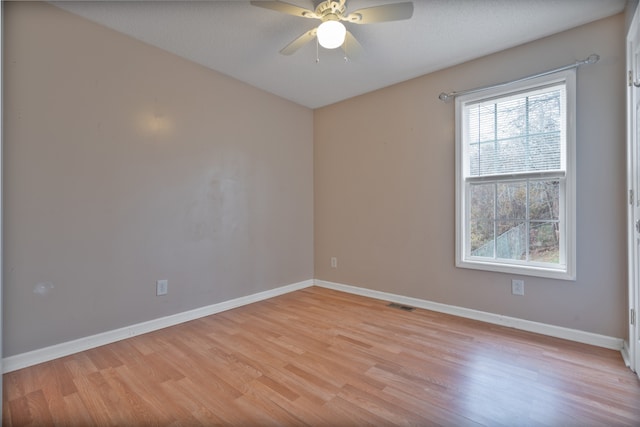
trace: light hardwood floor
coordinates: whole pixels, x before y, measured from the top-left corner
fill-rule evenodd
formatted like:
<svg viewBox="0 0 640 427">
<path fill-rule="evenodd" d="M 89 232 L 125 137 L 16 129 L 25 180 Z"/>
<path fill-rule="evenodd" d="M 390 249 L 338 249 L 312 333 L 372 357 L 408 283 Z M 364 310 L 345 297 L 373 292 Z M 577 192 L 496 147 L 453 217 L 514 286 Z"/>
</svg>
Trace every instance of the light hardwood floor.
<svg viewBox="0 0 640 427">
<path fill-rule="evenodd" d="M 313 287 L 3 375 L 3 426 L 167 425 L 303 425 L 326 426 L 370 425 L 549 425 L 640 425 L 640 380 L 624 366 L 619 352 L 589 346 L 419 309 L 409 312 L 386 306 L 382 301 Z"/>
</svg>

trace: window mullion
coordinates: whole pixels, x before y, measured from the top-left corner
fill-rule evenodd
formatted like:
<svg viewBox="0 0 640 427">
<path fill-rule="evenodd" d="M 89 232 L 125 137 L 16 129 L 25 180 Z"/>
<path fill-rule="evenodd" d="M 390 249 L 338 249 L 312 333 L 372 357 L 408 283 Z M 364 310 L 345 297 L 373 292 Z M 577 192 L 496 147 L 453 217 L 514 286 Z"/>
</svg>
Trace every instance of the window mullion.
<svg viewBox="0 0 640 427">
<path fill-rule="evenodd" d="M 494 219 L 493 223 L 494 259 L 498 259 L 498 192 L 497 183 L 493 183 L 494 189 L 493 193 L 494 195 L 493 218 Z M 494 132 L 494 139 L 493 143 L 494 147 L 494 155 L 492 172 L 496 174 L 496 159 L 498 135 L 498 116 L 497 103 L 494 103 L 494 107 L 493 116 L 494 122 L 493 126 Z"/>
<path fill-rule="evenodd" d="M 525 238 L 525 260 L 530 262 L 529 242 L 531 230 L 530 229 L 530 198 L 529 200 L 530 192 L 530 181 L 527 177 L 526 183 L 525 210 L 525 229 L 526 233 Z M 525 99 L 525 142 L 527 170 L 531 170 L 530 145 L 530 115 L 529 95 Z"/>
<path fill-rule="evenodd" d="M 526 181 L 526 185 L 525 218 L 525 226 L 526 234 L 525 241 L 526 255 L 525 260 L 530 262 L 529 241 L 531 231 L 530 228 L 531 223 L 530 218 L 530 181 L 528 178 Z"/>
<path fill-rule="evenodd" d="M 482 107 L 478 106 L 478 121 L 477 119 L 478 127 L 478 138 L 477 142 L 478 148 L 478 170 L 477 168 L 479 175 L 481 172 L 481 163 L 482 165 L 481 156 L 481 146 L 482 148 L 481 139 L 481 132 L 480 134 L 481 128 L 481 121 L 480 116 L 481 108 Z"/>
<path fill-rule="evenodd" d="M 493 253 L 493 258 L 496 259 L 498 258 L 497 234 L 498 230 L 497 222 L 498 220 L 497 210 L 498 202 L 498 198 L 497 183 L 494 183 L 493 186 L 494 203 L 493 204 L 493 244 L 494 248 Z"/>
<path fill-rule="evenodd" d="M 525 99 L 525 146 L 527 170 L 531 170 L 530 145 L 530 131 L 529 108 L 529 95 Z"/>
</svg>

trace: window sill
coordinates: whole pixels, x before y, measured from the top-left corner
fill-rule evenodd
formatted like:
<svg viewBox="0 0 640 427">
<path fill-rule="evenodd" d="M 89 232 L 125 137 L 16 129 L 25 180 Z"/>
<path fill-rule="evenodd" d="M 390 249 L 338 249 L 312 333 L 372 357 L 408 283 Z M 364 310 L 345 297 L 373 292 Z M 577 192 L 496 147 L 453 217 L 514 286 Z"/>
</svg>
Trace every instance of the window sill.
<svg viewBox="0 0 640 427">
<path fill-rule="evenodd" d="M 456 267 L 463 268 L 512 274 L 554 279 L 571 281 L 575 281 L 576 277 L 575 273 L 568 270 L 560 268 L 556 269 L 529 265 L 517 265 L 495 262 L 488 262 L 477 260 L 462 260 L 458 259 L 456 262 Z"/>
</svg>

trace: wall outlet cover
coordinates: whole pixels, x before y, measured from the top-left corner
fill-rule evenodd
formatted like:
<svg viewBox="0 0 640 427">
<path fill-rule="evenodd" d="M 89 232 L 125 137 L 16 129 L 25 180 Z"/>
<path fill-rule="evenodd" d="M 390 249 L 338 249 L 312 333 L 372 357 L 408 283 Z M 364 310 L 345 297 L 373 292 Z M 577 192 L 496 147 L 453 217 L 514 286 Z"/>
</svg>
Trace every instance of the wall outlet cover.
<svg viewBox="0 0 640 427">
<path fill-rule="evenodd" d="M 512 281 L 512 294 L 515 295 L 523 296 L 524 294 L 524 280 L 515 279 L 513 280 Z"/>
<path fill-rule="evenodd" d="M 157 296 L 166 295 L 168 292 L 168 280 L 164 279 L 162 280 L 157 280 L 156 285 L 156 294 Z"/>
</svg>

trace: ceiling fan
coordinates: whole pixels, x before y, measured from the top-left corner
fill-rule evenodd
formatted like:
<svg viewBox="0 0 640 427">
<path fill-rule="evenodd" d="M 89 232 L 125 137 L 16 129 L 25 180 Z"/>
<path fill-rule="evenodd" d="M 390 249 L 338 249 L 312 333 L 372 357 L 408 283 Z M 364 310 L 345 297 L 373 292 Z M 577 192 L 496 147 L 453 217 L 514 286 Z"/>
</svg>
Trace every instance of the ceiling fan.
<svg viewBox="0 0 640 427">
<path fill-rule="evenodd" d="M 346 0 L 326 0 L 315 3 L 315 10 L 310 10 L 277 0 L 257 0 L 249 2 L 253 5 L 295 16 L 320 20 L 321 22 L 319 26 L 302 34 L 279 52 L 285 55 L 291 55 L 307 43 L 317 37 L 319 45 L 330 50 L 341 46 L 351 57 L 357 56 L 362 50 L 361 46 L 352 33 L 347 30 L 341 21 L 356 24 L 366 24 L 410 19 L 413 14 L 413 2 L 395 3 L 359 9 L 347 14 Z"/>
</svg>

